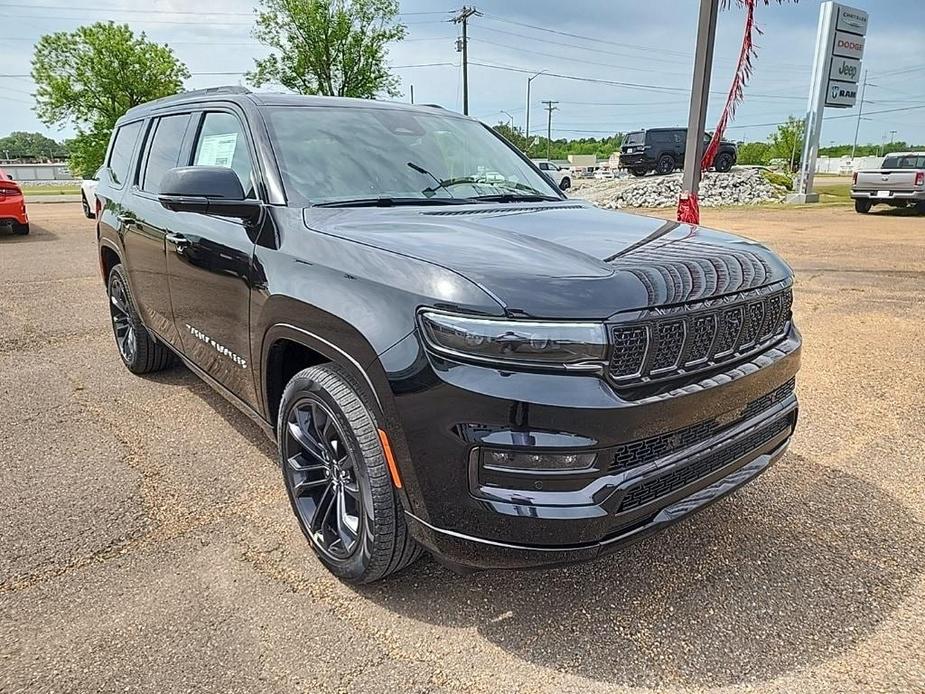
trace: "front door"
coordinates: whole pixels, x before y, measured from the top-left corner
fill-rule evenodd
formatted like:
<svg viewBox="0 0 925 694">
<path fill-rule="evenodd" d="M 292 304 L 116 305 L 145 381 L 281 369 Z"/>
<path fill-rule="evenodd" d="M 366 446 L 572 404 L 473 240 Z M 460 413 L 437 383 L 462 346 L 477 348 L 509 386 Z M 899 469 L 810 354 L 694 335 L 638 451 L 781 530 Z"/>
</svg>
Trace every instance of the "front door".
<svg viewBox="0 0 925 694">
<path fill-rule="evenodd" d="M 167 238 L 167 263 L 174 318 L 187 358 L 252 407 L 258 408 L 249 344 L 249 310 L 254 242 L 242 221 L 191 213 L 173 213 Z M 248 196 L 255 197 L 253 151 L 239 116 L 231 111 L 210 111 L 198 116 L 198 131 L 191 149 L 192 165 L 227 166 L 237 173 Z"/>
</svg>

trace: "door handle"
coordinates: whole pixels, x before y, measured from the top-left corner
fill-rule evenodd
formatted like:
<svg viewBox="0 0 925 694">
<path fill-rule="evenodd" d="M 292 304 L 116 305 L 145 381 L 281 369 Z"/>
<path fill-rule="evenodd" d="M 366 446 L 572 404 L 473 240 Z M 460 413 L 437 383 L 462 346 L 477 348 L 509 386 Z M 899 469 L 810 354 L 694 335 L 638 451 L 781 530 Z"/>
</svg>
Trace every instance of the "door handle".
<svg viewBox="0 0 925 694">
<path fill-rule="evenodd" d="M 176 253 L 183 256 L 184 249 L 188 248 L 191 244 L 191 241 L 183 235 L 171 232 L 167 232 L 165 236 L 166 240 L 172 243 L 175 247 Z"/>
</svg>

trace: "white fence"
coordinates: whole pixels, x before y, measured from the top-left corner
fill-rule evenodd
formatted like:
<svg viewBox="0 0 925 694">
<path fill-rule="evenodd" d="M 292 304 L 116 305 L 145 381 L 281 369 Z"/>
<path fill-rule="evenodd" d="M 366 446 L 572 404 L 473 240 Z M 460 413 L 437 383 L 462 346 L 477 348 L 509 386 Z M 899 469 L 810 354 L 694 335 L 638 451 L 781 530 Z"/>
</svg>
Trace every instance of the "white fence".
<svg viewBox="0 0 925 694">
<path fill-rule="evenodd" d="M 879 169 L 884 157 L 871 156 L 857 157 L 852 160 L 851 156 L 834 157 L 821 156 L 817 158 L 816 167 L 816 173 L 829 174 L 840 174 L 845 175 L 850 174 L 855 171 L 873 169 Z"/>
<path fill-rule="evenodd" d="M 2 167 L 5 172 L 15 180 L 21 182 L 39 182 L 62 181 L 71 181 L 75 180 L 65 164 L 3 164 Z"/>
</svg>

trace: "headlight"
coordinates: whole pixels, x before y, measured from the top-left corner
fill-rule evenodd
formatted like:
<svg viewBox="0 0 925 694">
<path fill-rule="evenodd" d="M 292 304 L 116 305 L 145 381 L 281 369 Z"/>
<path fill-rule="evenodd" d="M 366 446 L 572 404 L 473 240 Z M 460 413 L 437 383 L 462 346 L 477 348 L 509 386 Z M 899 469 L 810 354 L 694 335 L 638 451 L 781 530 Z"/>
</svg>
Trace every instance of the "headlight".
<svg viewBox="0 0 925 694">
<path fill-rule="evenodd" d="M 584 364 L 604 361 L 608 344 L 603 324 L 483 319 L 426 311 L 419 315 L 426 343 L 436 352 L 494 363 L 515 363 L 549 367 Z"/>
</svg>

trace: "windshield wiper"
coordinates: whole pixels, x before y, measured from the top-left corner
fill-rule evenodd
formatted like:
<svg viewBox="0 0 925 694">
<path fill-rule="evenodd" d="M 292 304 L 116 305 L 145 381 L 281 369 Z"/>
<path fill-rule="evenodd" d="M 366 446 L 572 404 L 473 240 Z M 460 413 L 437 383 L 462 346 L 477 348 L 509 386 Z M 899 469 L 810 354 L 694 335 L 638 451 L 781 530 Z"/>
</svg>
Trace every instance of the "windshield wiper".
<svg viewBox="0 0 925 694">
<path fill-rule="evenodd" d="M 540 194 L 522 194 L 506 193 L 504 194 L 498 194 L 474 196 L 468 199 L 486 202 L 498 202 L 502 203 L 519 202 L 558 202 L 563 200 L 557 197 Z"/>
<path fill-rule="evenodd" d="M 378 197 L 349 199 L 323 202 L 313 204 L 312 207 L 327 207 L 331 208 L 342 207 L 383 207 L 406 206 L 467 204 L 466 199 L 434 197 L 397 197 L 382 196 Z"/>
</svg>

